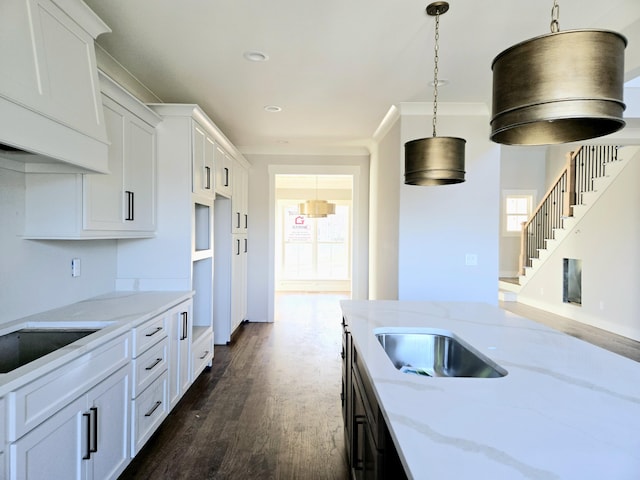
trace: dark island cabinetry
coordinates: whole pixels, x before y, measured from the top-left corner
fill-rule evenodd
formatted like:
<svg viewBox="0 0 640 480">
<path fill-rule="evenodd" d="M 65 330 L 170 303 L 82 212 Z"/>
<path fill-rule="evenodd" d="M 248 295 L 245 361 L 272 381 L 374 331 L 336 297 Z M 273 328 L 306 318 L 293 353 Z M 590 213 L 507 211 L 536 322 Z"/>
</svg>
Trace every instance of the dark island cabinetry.
<svg viewBox="0 0 640 480">
<path fill-rule="evenodd" d="M 341 395 L 347 453 L 352 478 L 356 479 L 377 480 L 392 478 L 400 480 L 407 478 L 376 398 L 372 383 L 353 343 L 347 322 L 343 319 L 342 364 L 342 391 Z"/>
</svg>

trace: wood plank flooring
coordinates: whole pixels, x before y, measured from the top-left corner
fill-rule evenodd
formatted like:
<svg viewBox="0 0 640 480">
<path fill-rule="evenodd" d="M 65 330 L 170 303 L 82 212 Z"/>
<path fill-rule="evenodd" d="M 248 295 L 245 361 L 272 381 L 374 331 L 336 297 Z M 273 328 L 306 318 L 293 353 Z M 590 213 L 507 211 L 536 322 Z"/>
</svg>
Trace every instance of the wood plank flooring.
<svg viewBox="0 0 640 480">
<path fill-rule="evenodd" d="M 275 324 L 249 323 L 242 326 L 242 331 L 232 346 L 216 346 L 213 366 L 199 377 L 157 432 L 121 476 L 120 480 L 133 479 L 293 479 L 348 480 L 340 399 L 341 381 L 341 334 L 339 300 L 346 297 L 338 295 L 305 295 L 288 294 L 277 297 Z"/>
</svg>

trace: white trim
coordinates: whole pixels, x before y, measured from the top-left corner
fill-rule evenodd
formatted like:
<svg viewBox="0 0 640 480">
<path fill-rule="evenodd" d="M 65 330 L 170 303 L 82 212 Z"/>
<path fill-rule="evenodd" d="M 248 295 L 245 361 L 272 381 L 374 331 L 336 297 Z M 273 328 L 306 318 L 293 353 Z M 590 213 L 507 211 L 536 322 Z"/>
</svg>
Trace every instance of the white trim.
<svg viewBox="0 0 640 480">
<path fill-rule="evenodd" d="M 521 231 L 507 231 L 506 226 L 506 196 L 531 196 L 531 206 L 530 204 L 531 211 L 527 213 L 530 215 L 537 205 L 537 190 L 533 189 L 503 189 L 501 192 L 500 219 L 501 236 L 506 237 L 518 237 L 521 235 Z"/>
<path fill-rule="evenodd" d="M 383 138 L 385 137 L 390 130 L 401 117 L 400 114 L 400 110 L 394 105 L 392 105 L 387 112 L 379 125 L 375 131 L 373 135 L 373 139 L 377 144 Z"/>
</svg>

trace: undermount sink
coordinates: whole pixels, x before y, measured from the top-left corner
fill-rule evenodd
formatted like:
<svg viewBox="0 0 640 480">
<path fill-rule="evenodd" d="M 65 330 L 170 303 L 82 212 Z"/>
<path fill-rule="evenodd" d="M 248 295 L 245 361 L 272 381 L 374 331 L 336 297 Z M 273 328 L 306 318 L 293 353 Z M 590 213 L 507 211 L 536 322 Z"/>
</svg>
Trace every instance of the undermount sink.
<svg viewBox="0 0 640 480">
<path fill-rule="evenodd" d="M 97 329 L 41 328 L 24 328 L 0 336 L 0 373 L 7 373 L 72 343 L 97 331 Z"/>
<path fill-rule="evenodd" d="M 434 377 L 460 377 L 493 378 L 506 376 L 508 372 L 503 368 L 451 333 L 439 330 L 423 329 L 408 331 L 377 329 L 374 333 L 395 368 L 405 373 Z"/>
</svg>

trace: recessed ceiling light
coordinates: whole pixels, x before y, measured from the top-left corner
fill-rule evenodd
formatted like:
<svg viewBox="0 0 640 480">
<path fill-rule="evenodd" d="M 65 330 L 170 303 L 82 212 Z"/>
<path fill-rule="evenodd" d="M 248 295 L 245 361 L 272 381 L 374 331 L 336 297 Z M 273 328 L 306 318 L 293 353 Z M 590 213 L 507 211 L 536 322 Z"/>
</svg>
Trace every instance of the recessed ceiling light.
<svg viewBox="0 0 640 480">
<path fill-rule="evenodd" d="M 252 50 L 248 51 L 247 51 L 243 53 L 244 58 L 250 61 L 257 62 L 263 62 L 268 60 L 269 56 L 263 52 Z"/>
<path fill-rule="evenodd" d="M 264 109 L 265 111 L 273 113 L 280 112 L 282 111 L 282 108 L 276 105 L 268 105 L 264 107 Z"/>
</svg>

